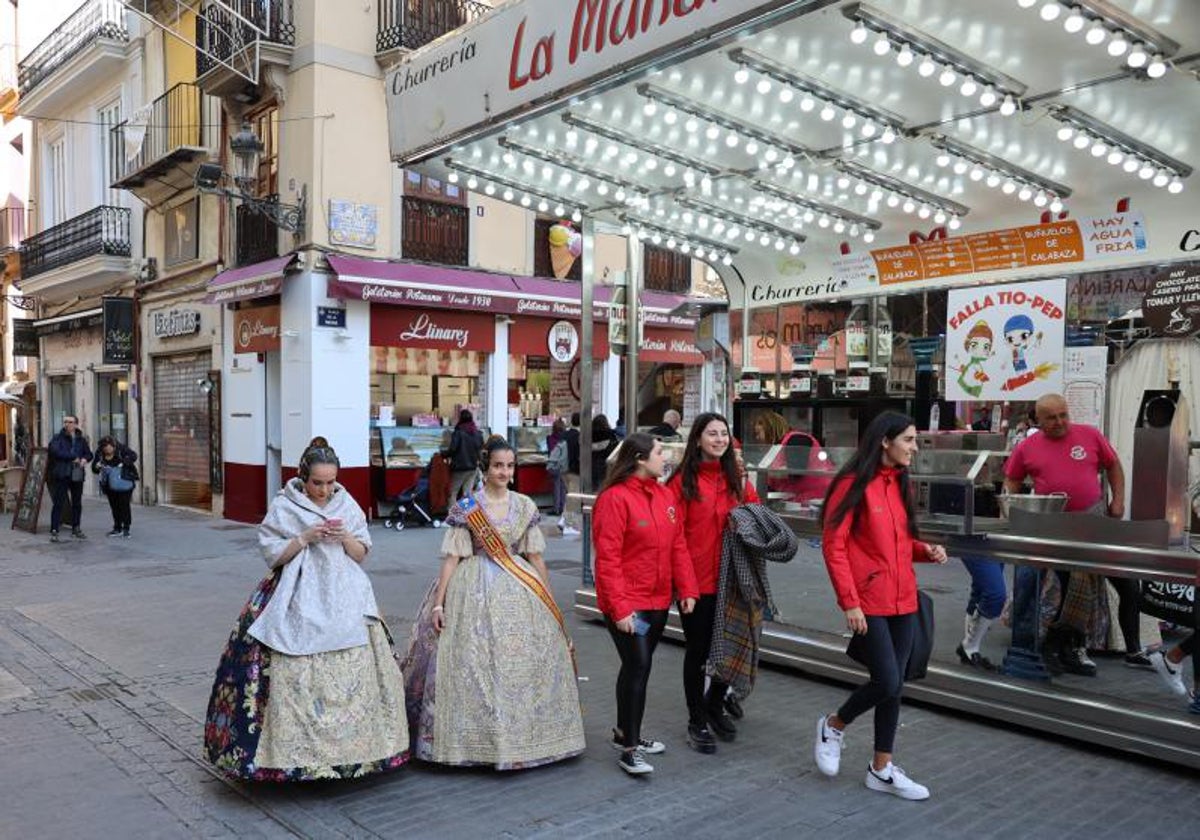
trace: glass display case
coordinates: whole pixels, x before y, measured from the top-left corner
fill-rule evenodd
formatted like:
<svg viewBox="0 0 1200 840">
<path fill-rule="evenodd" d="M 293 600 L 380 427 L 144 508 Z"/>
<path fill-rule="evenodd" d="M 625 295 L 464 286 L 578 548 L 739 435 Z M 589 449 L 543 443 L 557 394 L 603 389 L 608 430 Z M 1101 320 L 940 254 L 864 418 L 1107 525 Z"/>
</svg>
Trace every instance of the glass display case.
<svg viewBox="0 0 1200 840">
<path fill-rule="evenodd" d="M 547 444 L 547 439 L 552 430 L 551 426 L 522 426 L 509 426 L 507 436 L 509 443 L 516 452 L 518 465 L 535 464 L 545 464 L 548 457 Z"/>
<path fill-rule="evenodd" d="M 391 469 L 421 467 L 427 465 L 434 454 L 448 447 L 452 429 L 445 427 L 384 426 L 371 428 L 371 466 Z"/>
</svg>

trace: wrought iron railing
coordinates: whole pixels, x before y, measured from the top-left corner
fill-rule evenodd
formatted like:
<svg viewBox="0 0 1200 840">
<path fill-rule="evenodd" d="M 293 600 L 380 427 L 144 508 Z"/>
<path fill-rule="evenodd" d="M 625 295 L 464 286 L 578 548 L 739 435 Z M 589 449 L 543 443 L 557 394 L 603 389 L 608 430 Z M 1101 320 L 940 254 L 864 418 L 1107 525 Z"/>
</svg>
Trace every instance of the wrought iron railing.
<svg viewBox="0 0 1200 840">
<path fill-rule="evenodd" d="M 135 122 L 127 120 L 111 128 L 111 147 L 114 157 L 110 171 L 116 183 L 182 148 L 218 148 L 220 133 L 220 103 L 216 98 L 205 95 L 195 83 L 181 82 L 153 102 L 146 119 Z M 139 146 L 136 138 L 140 132 L 143 136 Z"/>
<path fill-rule="evenodd" d="M 236 260 L 238 266 L 249 265 L 279 256 L 278 242 L 279 229 L 267 216 L 244 204 L 239 203 L 235 212 L 236 242 Z M 278 201 L 278 194 L 265 197 L 269 201 Z"/>
<path fill-rule="evenodd" d="M 197 75 L 201 75 L 219 66 L 223 62 L 230 63 L 235 55 L 260 40 L 286 45 L 295 45 L 295 28 L 292 0 L 226 0 L 221 4 L 210 3 L 204 6 L 196 21 Z"/>
<path fill-rule="evenodd" d="M 490 12 L 493 8 L 490 4 L 476 0 L 380 0 L 378 7 L 377 52 L 383 52 L 399 47 L 415 49 Z"/>
<path fill-rule="evenodd" d="M 102 38 L 123 42 L 128 41 L 128 32 L 125 26 L 124 6 L 118 0 L 87 0 L 19 63 L 18 82 L 21 95 L 25 95 L 70 59 L 96 40 Z"/>
<path fill-rule="evenodd" d="M 468 263 L 469 217 L 467 207 L 405 196 L 402 202 L 402 254 L 404 258 L 446 265 L 464 266 Z"/>
<path fill-rule="evenodd" d="M 101 206 L 39 233 L 26 237 L 20 247 L 22 276 L 26 278 L 96 255 L 131 256 L 131 212 L 128 208 Z"/>
<path fill-rule="evenodd" d="M 0 208 L 0 255 L 19 248 L 25 236 L 27 219 L 29 211 L 25 207 L 13 206 Z"/>
</svg>

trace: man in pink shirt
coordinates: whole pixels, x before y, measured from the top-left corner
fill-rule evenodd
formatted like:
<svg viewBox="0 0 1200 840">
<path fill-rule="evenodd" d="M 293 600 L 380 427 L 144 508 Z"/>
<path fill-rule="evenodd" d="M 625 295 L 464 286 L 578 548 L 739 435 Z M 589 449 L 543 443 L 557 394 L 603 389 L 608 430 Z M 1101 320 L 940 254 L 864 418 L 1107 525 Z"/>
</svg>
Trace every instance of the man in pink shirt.
<svg viewBox="0 0 1200 840">
<path fill-rule="evenodd" d="M 1019 493 L 1026 478 L 1031 479 L 1036 494 L 1068 493 L 1067 511 L 1123 517 L 1125 477 L 1119 457 L 1100 431 L 1091 426 L 1071 423 L 1066 400 L 1059 394 L 1048 394 L 1037 400 L 1035 411 L 1041 433 L 1025 439 L 1018 444 L 1005 467 L 1005 487 L 1008 493 Z M 1058 572 L 1063 594 L 1058 615 L 1046 637 L 1043 654 L 1052 670 L 1057 666 L 1071 673 L 1095 676 L 1095 664 L 1087 658 L 1084 632 L 1088 609 L 1096 604 L 1102 580 L 1095 575 Z M 1127 661 L 1139 654 L 1137 584 L 1135 580 L 1117 578 L 1112 580 L 1120 596 L 1120 620 L 1128 651 Z M 1106 502 L 1099 475 L 1102 470 L 1107 477 L 1112 498 Z"/>
</svg>

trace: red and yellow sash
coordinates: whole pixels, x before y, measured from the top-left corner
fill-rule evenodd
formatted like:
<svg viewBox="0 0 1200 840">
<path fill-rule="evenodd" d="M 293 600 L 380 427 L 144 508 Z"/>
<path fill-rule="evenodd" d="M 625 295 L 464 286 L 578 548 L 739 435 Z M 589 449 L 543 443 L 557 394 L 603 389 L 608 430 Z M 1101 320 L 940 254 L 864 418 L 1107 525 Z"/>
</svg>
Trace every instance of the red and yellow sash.
<svg viewBox="0 0 1200 840">
<path fill-rule="evenodd" d="M 570 651 L 574 670 L 578 673 L 575 651 L 568 632 L 563 615 L 553 596 L 538 575 L 518 563 L 510 551 L 507 544 L 483 509 L 473 497 L 468 496 L 459 503 L 469 530 L 481 543 L 491 559 L 529 590 L 545 605 L 560 627 Z"/>
</svg>

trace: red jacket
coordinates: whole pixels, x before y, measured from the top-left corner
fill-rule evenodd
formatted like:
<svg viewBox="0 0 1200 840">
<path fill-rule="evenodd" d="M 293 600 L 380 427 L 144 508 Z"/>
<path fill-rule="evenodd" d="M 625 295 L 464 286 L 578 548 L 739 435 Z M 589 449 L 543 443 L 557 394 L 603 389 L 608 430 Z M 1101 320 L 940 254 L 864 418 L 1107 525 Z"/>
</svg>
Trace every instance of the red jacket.
<svg viewBox="0 0 1200 840">
<path fill-rule="evenodd" d="M 740 503 L 730 492 L 719 461 L 700 462 L 697 477 L 698 499 L 684 500 L 681 472 L 676 472 L 668 486 L 675 492 L 682 515 L 682 524 L 700 595 L 716 594 L 717 590 L 724 533 L 730 511 L 739 504 L 760 502 L 759 497 L 754 487 L 747 482 L 744 491 L 744 499 Z"/>
<path fill-rule="evenodd" d="M 638 610 L 660 610 L 669 608 L 674 593 L 680 598 L 698 598 L 698 593 L 674 493 L 655 479 L 633 477 L 602 492 L 595 505 L 592 530 L 595 549 L 595 574 L 598 605 L 604 614 L 616 622 Z"/>
<path fill-rule="evenodd" d="M 840 608 L 845 611 L 859 606 L 866 615 L 900 615 L 917 611 L 917 586 L 913 561 L 929 562 L 928 545 L 912 538 L 899 483 L 899 470 L 884 466 L 867 485 L 854 528 L 852 511 L 837 525 L 826 524 L 822 539 L 825 562 Z M 851 476 L 838 479 L 825 505 L 825 514 L 830 516 L 851 486 Z"/>
</svg>

